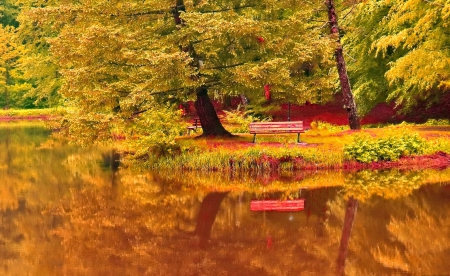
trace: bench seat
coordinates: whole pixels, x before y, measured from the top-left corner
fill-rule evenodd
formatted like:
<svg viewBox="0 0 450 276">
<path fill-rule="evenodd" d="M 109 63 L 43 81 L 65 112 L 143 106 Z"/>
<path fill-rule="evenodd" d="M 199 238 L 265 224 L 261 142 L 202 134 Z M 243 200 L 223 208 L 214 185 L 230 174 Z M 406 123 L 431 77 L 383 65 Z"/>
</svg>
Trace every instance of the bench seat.
<svg viewBox="0 0 450 276">
<path fill-rule="evenodd" d="M 250 130 L 250 134 L 254 134 L 253 144 L 256 142 L 256 134 L 266 134 L 287 133 L 298 133 L 297 139 L 297 143 L 300 143 L 300 133 L 304 133 L 303 121 L 290 121 L 288 122 L 254 122 L 249 125 Z"/>
</svg>

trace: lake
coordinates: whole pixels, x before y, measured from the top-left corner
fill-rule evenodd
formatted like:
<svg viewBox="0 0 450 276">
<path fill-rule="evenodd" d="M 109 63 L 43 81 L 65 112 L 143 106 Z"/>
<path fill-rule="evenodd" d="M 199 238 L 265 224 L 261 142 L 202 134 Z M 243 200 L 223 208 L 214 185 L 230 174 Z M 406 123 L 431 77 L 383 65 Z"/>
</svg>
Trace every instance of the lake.
<svg viewBox="0 0 450 276">
<path fill-rule="evenodd" d="M 253 275 L 390 275 L 395 274 L 418 275 L 450 275 L 450 169 L 413 171 L 397 170 L 343 172 L 317 171 L 296 172 L 285 175 L 204 174 L 199 172 L 147 172 L 117 167 L 117 154 L 106 147 L 83 148 L 48 139 L 50 132 L 41 126 L 10 124 L 0 128 L 0 275 Z M 256 202 L 263 208 L 271 199 L 304 203 L 301 211 L 254 211 L 249 207 Z"/>
</svg>

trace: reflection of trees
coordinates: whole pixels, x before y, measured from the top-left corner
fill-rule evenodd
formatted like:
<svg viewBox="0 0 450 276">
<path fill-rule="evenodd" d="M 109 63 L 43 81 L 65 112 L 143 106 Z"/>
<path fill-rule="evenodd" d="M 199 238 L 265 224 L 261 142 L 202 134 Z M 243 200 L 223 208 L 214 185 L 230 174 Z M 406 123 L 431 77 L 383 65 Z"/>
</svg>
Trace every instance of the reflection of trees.
<svg viewBox="0 0 450 276">
<path fill-rule="evenodd" d="M 289 275 L 334 275 L 346 210 L 344 198 L 352 195 L 359 201 L 358 214 L 352 229 L 345 272 L 349 275 L 388 275 L 396 272 L 423 273 L 441 273 L 449 246 L 448 224 L 449 210 L 449 192 L 438 185 L 418 188 L 426 181 L 438 182 L 446 179 L 446 171 L 359 173 L 353 176 L 343 173 L 318 174 L 314 172 L 283 176 L 279 179 L 271 176 L 254 176 L 185 174 L 176 176 L 153 175 L 125 170 L 117 172 L 117 185 L 111 185 L 111 171 L 101 167 L 102 152 L 98 150 L 81 150 L 63 147 L 52 150 L 37 148 L 40 144 L 30 141 L 20 145 L 12 135 L 9 140 L 12 174 L 7 175 L 5 166 L 0 168 L 0 179 L 8 180 L 0 186 L 0 192 L 11 191 L 8 197 L 0 199 L 0 255 L 7 258 L 9 275 L 20 275 L 23 268 L 31 275 Z M 251 213 L 248 204 L 251 199 L 262 198 L 268 194 L 280 197 L 298 196 L 300 189 L 306 186 L 311 189 L 302 189 L 301 197 L 306 199 L 304 212 L 295 213 Z M 330 186 L 345 183 L 345 191 L 335 187 L 313 189 L 316 185 L 326 184 Z M 111 169 L 111 155 L 107 154 L 102 161 Z M 0 274 L 8 275 L 5 269 L 0 266 Z M 4 151 L 0 151 L 0 158 L 6 158 Z M 0 134 L 0 147 L 5 144 Z M 25 134 L 27 140 L 34 135 Z"/>
<path fill-rule="evenodd" d="M 48 233 L 59 225 L 61 218 L 53 214 L 47 213 L 42 213 L 44 206 L 58 201 L 66 195 L 70 194 L 70 187 L 82 186 L 83 182 L 79 179 L 89 179 L 98 184 L 108 182 L 105 176 L 108 172 L 103 172 L 97 162 L 100 156 L 100 150 L 90 151 L 67 146 L 50 149 L 41 147 L 48 137 L 49 131 L 38 125 L 19 126 L 15 125 L 0 126 L 0 261 L 0 275 L 57 275 L 51 272 L 55 266 L 55 261 L 61 253 L 60 241 Z M 71 174 L 72 169 L 76 166 L 86 166 L 77 174 Z M 71 164 L 67 156 L 77 156 L 78 161 Z M 93 156 L 87 163 L 83 156 Z"/>
<path fill-rule="evenodd" d="M 449 219 L 450 215 L 449 194 L 444 186 L 436 185 L 428 185 L 411 192 L 408 197 L 390 199 L 374 196 L 359 203 L 358 218 L 354 223 L 345 271 L 347 275 L 366 275 L 373 274 L 388 275 L 404 273 L 410 273 L 414 275 L 429 274 L 443 274 L 448 273 L 447 264 L 450 250 Z M 336 198 L 330 205 L 332 212 L 330 225 L 336 225 L 333 221 L 340 221 L 338 225 L 344 222 L 338 219 L 344 217 L 343 202 Z M 330 233 L 336 235 L 340 233 L 341 227 L 331 226 Z"/>
<path fill-rule="evenodd" d="M 359 200 L 366 200 L 375 195 L 384 197 L 385 198 L 395 198 L 407 196 L 424 184 L 431 183 L 440 183 L 450 181 L 450 169 L 440 171 L 427 169 L 428 170 L 404 170 L 390 169 L 377 171 L 367 170 L 360 171 L 346 175 L 345 180 L 343 184 L 345 192 L 348 196 L 353 196 Z"/>
<path fill-rule="evenodd" d="M 50 211 L 66 218 L 66 223 L 55 232 L 63 238 L 63 244 L 66 254 L 63 261 L 66 274 L 72 274 L 82 268 L 87 275 L 108 275 L 113 273 L 123 275 L 153 275 L 157 274 L 174 275 L 295 275 L 307 271 L 327 275 L 334 262 L 329 253 L 332 247 L 336 251 L 337 245 L 326 232 L 319 236 L 315 232 L 317 225 L 313 221 L 322 221 L 322 208 L 318 208 L 310 215 L 309 222 L 305 213 L 286 214 L 281 218 L 268 213 L 265 219 L 263 214 L 250 212 L 248 204 L 250 199 L 249 194 L 221 192 L 197 192 L 185 190 L 169 183 L 155 182 L 148 176 L 134 174 L 134 177 L 123 177 L 115 192 L 109 187 L 86 189 L 81 192 L 73 193 L 72 199 Z M 268 246 L 269 235 L 273 242 L 273 246 Z M 240 208 L 241 202 L 245 202 L 245 208 Z M 206 243 L 208 237 L 212 242 Z"/>
<path fill-rule="evenodd" d="M 164 171 L 154 172 L 155 178 L 159 181 L 164 181 L 174 183 L 187 189 L 194 189 L 225 191 L 245 191 L 259 194 L 268 193 L 283 193 L 288 197 L 292 192 L 296 193 L 299 189 L 336 186 L 342 186 L 344 182 L 344 173 L 339 171 L 325 171 L 319 172 L 306 170 L 308 171 L 290 172 L 284 172 L 283 174 L 263 173 L 259 174 L 245 173 L 234 173 L 226 174 L 218 172 L 210 172 L 206 173 L 197 171 L 193 172 L 187 171 Z"/>
<path fill-rule="evenodd" d="M 408 202 L 409 208 L 414 211 L 401 217 L 392 217 L 387 226 L 389 234 L 395 242 L 394 246 L 383 244 L 371 250 L 375 259 L 379 261 L 382 265 L 417 275 L 424 274 L 441 275 L 449 272 L 450 250 L 450 196 L 443 194 L 433 194 L 437 197 L 441 197 L 440 204 L 433 203 L 433 198 L 421 199 Z M 437 190 L 430 187 L 423 188 L 428 193 Z"/>
</svg>

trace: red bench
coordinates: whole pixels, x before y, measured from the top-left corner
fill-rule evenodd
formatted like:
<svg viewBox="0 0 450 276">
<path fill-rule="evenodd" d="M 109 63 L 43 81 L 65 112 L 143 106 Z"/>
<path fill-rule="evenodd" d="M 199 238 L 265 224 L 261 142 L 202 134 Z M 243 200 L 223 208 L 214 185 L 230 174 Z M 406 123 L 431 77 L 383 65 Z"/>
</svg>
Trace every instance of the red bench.
<svg viewBox="0 0 450 276">
<path fill-rule="evenodd" d="M 292 200 L 252 200 L 250 204 L 250 210 L 253 211 L 300 211 L 304 209 L 304 199 L 296 199 Z"/>
<path fill-rule="evenodd" d="M 298 133 L 297 139 L 297 143 L 300 143 L 300 133 L 304 133 L 303 121 L 290 121 L 288 122 L 254 122 L 249 125 L 250 130 L 250 134 L 254 134 L 253 143 L 257 142 L 256 141 L 256 134 L 265 134 L 288 133 Z"/>
</svg>

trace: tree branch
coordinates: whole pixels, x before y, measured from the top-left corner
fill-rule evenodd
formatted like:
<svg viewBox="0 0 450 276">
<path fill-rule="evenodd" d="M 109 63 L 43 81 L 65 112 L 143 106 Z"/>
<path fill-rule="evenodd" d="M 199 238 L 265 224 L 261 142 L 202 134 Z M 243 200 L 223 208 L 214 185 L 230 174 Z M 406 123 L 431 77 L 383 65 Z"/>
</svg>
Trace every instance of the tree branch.
<svg viewBox="0 0 450 276">
<path fill-rule="evenodd" d="M 128 16 L 135 16 L 154 15 L 160 15 L 165 14 L 172 13 L 172 9 L 168 10 L 153 10 L 135 13 L 130 13 L 124 15 Z M 244 5 L 246 6 L 241 6 L 232 8 L 228 8 L 217 10 L 204 11 L 200 11 L 200 13 L 214 13 L 228 11 L 232 10 L 236 10 L 253 7 L 256 7 L 256 5 Z M 180 6 L 175 7 L 178 8 L 180 8 Z M 116 15 L 112 15 L 110 16 L 114 16 Z"/>
<path fill-rule="evenodd" d="M 109 64 L 117 66 L 132 67 L 142 67 L 150 65 L 148 64 L 131 64 L 123 63 L 123 64 L 111 61 L 110 60 Z"/>
<path fill-rule="evenodd" d="M 442 6 L 440 7 L 445 7 L 445 5 L 439 3 L 433 2 L 435 1 L 423 0 L 424 1 L 433 5 Z"/>
<path fill-rule="evenodd" d="M 218 66 L 205 68 L 203 69 L 222 69 L 235 67 L 240 66 L 246 64 L 246 62 L 243 62 L 241 63 L 229 65 Z"/>
<path fill-rule="evenodd" d="M 172 89 L 163 91 L 153 92 L 149 94 L 152 95 L 156 95 L 169 93 L 174 92 L 181 91 L 187 88 L 174 88 L 176 89 Z"/>
<path fill-rule="evenodd" d="M 171 12 L 171 10 L 156 10 L 154 11 L 148 11 L 135 13 L 125 14 L 127 16 L 136 16 L 153 15 L 157 15 L 166 14 Z"/>
<path fill-rule="evenodd" d="M 219 10 L 203 11 L 199 12 L 202 13 L 214 13 L 228 11 L 233 10 L 237 10 L 247 8 L 256 7 L 256 5 L 243 5 L 245 6 L 241 6 L 232 8 L 227 8 Z"/>
<path fill-rule="evenodd" d="M 354 0 L 352 6 L 351 10 L 345 15 L 344 16 L 341 20 L 342 21 L 344 21 L 347 16 L 353 11 L 356 5 L 356 0 Z"/>
<path fill-rule="evenodd" d="M 150 95 L 156 95 L 170 93 L 180 91 L 187 89 L 193 89 L 195 88 L 181 87 L 180 88 L 176 88 L 162 91 L 152 92 L 151 91 Z M 209 84 L 214 83 L 212 84 L 219 82 L 219 79 L 212 79 L 207 81 L 203 83 L 205 84 Z"/>
</svg>

